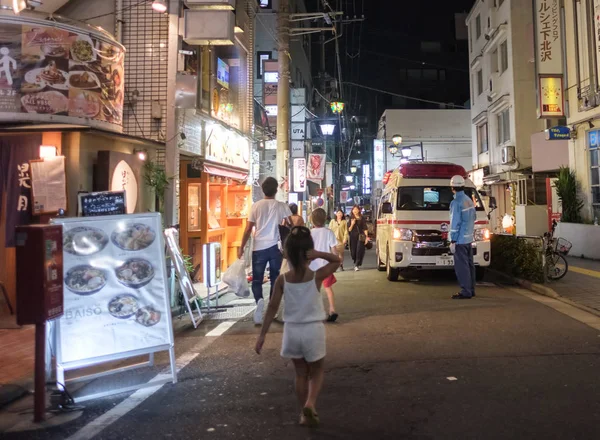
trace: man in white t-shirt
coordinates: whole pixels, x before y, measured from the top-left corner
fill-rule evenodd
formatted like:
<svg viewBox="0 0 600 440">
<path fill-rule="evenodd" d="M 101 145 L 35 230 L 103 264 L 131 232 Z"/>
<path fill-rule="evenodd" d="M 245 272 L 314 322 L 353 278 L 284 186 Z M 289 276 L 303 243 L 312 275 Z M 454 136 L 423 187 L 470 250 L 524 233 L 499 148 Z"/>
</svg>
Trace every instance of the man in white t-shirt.
<svg viewBox="0 0 600 440">
<path fill-rule="evenodd" d="M 291 225 L 291 211 L 288 205 L 274 199 L 278 189 L 277 180 L 269 176 L 262 184 L 264 199 L 254 203 L 251 209 L 246 229 L 244 233 L 241 245 L 238 251 L 238 257 L 242 258 L 245 247 L 253 229 L 255 228 L 252 257 L 252 289 L 257 305 L 254 315 L 255 324 L 261 324 L 263 315 L 264 303 L 262 288 L 266 265 L 269 264 L 271 285 L 271 295 L 276 280 L 279 275 L 283 258 L 279 245 L 280 237 L 279 226 L 284 220 Z"/>
</svg>

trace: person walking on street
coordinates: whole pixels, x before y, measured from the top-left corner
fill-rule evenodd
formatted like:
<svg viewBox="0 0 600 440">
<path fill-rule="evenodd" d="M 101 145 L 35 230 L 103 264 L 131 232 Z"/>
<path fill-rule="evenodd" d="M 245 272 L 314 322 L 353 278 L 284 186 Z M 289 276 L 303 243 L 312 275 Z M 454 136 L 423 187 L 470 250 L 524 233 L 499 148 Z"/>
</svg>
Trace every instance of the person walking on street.
<svg viewBox="0 0 600 440">
<path fill-rule="evenodd" d="M 293 203 L 289 205 L 290 210 L 292 214 L 291 218 L 292 226 L 305 226 L 305 224 L 304 220 L 302 216 L 298 215 L 298 206 Z"/>
<path fill-rule="evenodd" d="M 330 221 L 329 227 L 334 234 L 337 240 L 337 253 L 340 258 L 341 262 L 340 269 L 342 272 L 344 269 L 343 265 L 344 259 L 344 255 L 345 247 L 349 239 L 349 235 L 347 221 L 345 220 L 345 216 L 342 210 L 338 210 L 336 213 L 336 218 Z"/>
<path fill-rule="evenodd" d="M 325 227 L 326 219 L 326 212 L 321 207 L 313 211 L 311 216 L 313 225 L 311 232 L 314 244 L 314 249 L 319 252 L 329 252 L 339 257 L 338 252 L 338 242 L 333 232 L 329 229 Z M 336 313 L 333 286 L 337 281 L 334 274 L 332 274 L 323 280 L 323 286 L 327 294 L 329 305 L 329 313 L 327 317 L 327 322 L 335 322 L 339 315 Z M 316 271 L 328 263 L 322 259 L 311 261 L 310 268 L 312 271 Z"/>
<path fill-rule="evenodd" d="M 282 357 L 293 361 L 295 369 L 295 389 L 298 401 L 301 407 L 300 424 L 312 427 L 317 427 L 320 421 L 315 407 L 324 381 L 324 361 L 326 353 L 325 311 L 320 289 L 322 283 L 337 270 L 340 261 L 338 257 L 331 253 L 322 253 L 315 250 L 310 230 L 305 227 L 293 227 L 285 244 L 286 255 L 290 263 L 290 271 L 279 276 L 275 283 L 275 288 L 267 310 L 261 332 L 257 339 L 255 350 L 260 355 L 270 327 L 283 297 L 285 301 L 284 308 L 284 324 L 281 353 Z M 315 272 L 310 269 L 310 263 L 318 259 L 324 259 L 327 263 Z"/>
<path fill-rule="evenodd" d="M 367 223 L 362 215 L 362 213 L 360 206 L 354 205 L 352 211 L 349 229 L 350 237 L 350 246 L 351 254 L 354 264 L 354 270 L 359 272 L 361 265 L 362 267 L 365 251 L 365 245 L 369 240 Z"/>
<path fill-rule="evenodd" d="M 279 275 L 283 258 L 279 243 L 281 239 L 279 227 L 285 219 L 290 225 L 292 214 L 288 205 L 274 199 L 278 189 L 278 183 L 275 178 L 269 177 L 262 184 L 264 199 L 253 204 L 243 236 L 241 245 L 238 251 L 238 258 L 242 258 L 244 250 L 253 229 L 255 228 L 252 257 L 252 291 L 257 305 L 254 314 L 254 322 L 259 325 L 262 321 L 264 308 L 263 287 L 264 274 L 268 263 L 270 270 L 271 291 L 272 295 L 275 281 Z"/>
<path fill-rule="evenodd" d="M 465 181 L 463 177 L 458 175 L 452 177 L 450 184 L 454 194 L 454 199 L 450 205 L 450 237 L 451 243 L 450 248 L 451 252 L 454 256 L 454 264 L 455 272 L 462 291 L 452 296 L 453 299 L 469 299 L 475 296 L 475 271 L 472 246 L 476 216 L 476 209 L 472 199 L 465 194 L 464 189 Z"/>
</svg>

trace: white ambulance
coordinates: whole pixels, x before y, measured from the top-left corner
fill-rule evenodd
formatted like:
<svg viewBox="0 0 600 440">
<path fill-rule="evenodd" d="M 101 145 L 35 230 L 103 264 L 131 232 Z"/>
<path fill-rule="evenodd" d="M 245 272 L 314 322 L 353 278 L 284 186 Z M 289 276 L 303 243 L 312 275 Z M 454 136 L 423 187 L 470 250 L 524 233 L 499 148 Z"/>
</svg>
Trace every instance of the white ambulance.
<svg viewBox="0 0 600 440">
<path fill-rule="evenodd" d="M 448 163 L 421 162 L 404 164 L 397 169 L 386 173 L 383 180 L 385 186 L 378 206 L 376 240 L 376 249 L 378 270 L 387 272 L 387 279 L 394 282 L 400 277 L 407 279 L 413 278 L 418 270 L 445 269 L 453 269 L 454 259 L 449 248 L 449 210 L 453 195 L 449 180 L 455 175 L 465 176 L 465 193 L 473 198 L 476 208 L 476 220 L 473 247 L 477 278 L 481 279 L 491 259 L 489 219 L 477 190 L 462 166 Z"/>
</svg>

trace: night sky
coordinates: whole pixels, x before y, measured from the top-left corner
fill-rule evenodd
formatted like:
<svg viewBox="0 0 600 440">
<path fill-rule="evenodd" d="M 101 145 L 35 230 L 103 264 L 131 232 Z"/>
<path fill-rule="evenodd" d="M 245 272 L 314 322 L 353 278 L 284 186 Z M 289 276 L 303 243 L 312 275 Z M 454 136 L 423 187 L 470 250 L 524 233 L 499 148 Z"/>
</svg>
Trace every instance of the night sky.
<svg viewBox="0 0 600 440">
<path fill-rule="evenodd" d="M 344 34 L 340 39 L 340 46 L 343 82 L 352 82 L 396 93 L 435 101 L 450 102 L 463 105 L 469 98 L 468 50 L 467 41 L 455 42 L 455 28 L 454 13 L 469 11 L 475 0 L 442 0 L 419 1 L 393 0 L 380 1 L 366 0 L 339 0 L 328 2 L 338 10 L 343 10 L 345 16 L 362 16 L 364 6 L 365 22 L 344 26 Z M 379 117 L 385 108 L 436 108 L 435 105 L 408 100 L 399 100 L 388 95 L 361 90 L 351 86 L 344 86 L 344 98 L 353 113 L 368 116 L 371 120 Z M 442 49 L 435 54 L 421 51 L 421 42 L 440 42 Z M 416 69 L 428 69 L 427 74 L 434 75 L 437 69 L 438 79 L 425 81 L 413 77 L 419 74 Z M 329 44 L 327 55 L 329 73 L 333 75 L 334 61 L 333 44 Z M 318 58 L 314 61 L 318 67 Z"/>
</svg>

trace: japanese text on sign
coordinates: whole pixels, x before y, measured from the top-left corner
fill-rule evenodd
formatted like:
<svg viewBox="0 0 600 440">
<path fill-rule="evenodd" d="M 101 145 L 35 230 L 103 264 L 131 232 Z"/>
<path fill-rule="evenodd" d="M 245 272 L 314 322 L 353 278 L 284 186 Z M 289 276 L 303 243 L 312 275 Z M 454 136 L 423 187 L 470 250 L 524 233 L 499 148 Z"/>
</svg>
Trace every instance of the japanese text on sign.
<svg viewBox="0 0 600 440">
<path fill-rule="evenodd" d="M 536 46 L 536 56 L 538 67 L 539 74 L 558 74 L 562 73 L 562 57 L 561 36 L 560 11 L 559 0 L 536 0 L 536 33 L 537 37 Z"/>
</svg>

